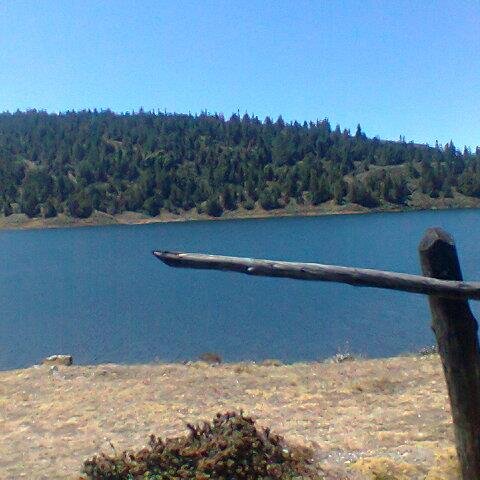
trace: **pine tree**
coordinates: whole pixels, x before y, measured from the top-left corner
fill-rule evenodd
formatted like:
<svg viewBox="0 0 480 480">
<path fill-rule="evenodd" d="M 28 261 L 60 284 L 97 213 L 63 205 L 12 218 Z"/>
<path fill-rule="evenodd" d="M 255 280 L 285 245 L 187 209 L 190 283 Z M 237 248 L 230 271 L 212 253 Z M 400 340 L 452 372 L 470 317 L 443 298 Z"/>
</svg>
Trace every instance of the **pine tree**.
<svg viewBox="0 0 480 480">
<path fill-rule="evenodd" d="M 209 216 L 218 217 L 220 217 L 223 213 L 223 209 L 218 197 L 217 196 L 213 196 L 207 200 L 206 205 L 206 211 Z"/>
</svg>

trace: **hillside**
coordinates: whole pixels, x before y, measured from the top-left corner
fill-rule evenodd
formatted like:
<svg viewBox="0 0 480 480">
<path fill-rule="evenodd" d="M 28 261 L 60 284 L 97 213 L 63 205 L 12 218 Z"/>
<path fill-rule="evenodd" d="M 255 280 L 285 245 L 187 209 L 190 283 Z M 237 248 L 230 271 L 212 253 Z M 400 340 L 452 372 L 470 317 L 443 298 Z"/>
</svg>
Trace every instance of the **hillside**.
<svg viewBox="0 0 480 480">
<path fill-rule="evenodd" d="M 189 218 L 265 216 L 271 214 L 308 214 L 356 211 L 462 207 L 478 207 L 480 203 L 480 151 L 458 150 L 451 142 L 444 147 L 367 138 L 359 125 L 354 135 L 340 127 L 332 128 L 328 120 L 306 123 L 285 123 L 282 119 L 261 121 L 256 117 L 232 115 L 227 121 L 222 115 L 192 115 L 137 112 L 130 114 L 116 114 L 109 111 L 86 111 L 57 114 L 30 111 L 0 114 L 0 226 L 77 224 L 79 219 L 89 219 L 86 223 L 120 223 Z"/>
</svg>

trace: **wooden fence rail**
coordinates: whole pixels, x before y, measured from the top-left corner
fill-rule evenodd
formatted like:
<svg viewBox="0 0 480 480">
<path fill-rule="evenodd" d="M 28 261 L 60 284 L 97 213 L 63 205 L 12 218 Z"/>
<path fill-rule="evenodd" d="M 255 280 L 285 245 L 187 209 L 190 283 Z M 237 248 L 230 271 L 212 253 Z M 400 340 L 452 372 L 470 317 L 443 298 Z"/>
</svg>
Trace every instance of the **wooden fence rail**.
<svg viewBox="0 0 480 480">
<path fill-rule="evenodd" d="M 162 251 L 154 251 L 153 254 L 167 265 L 182 268 L 211 269 L 230 271 L 259 276 L 280 277 L 303 280 L 336 282 L 349 284 L 354 286 L 373 287 L 430 295 L 440 295 L 444 297 L 462 299 L 469 298 L 480 301 L 480 282 L 469 282 L 446 280 L 441 280 L 424 276 L 369 269 L 317 264 L 266 260 L 203 254 Z"/>
<path fill-rule="evenodd" d="M 428 295 L 432 319 L 432 327 L 436 337 L 447 385 L 451 405 L 457 451 L 463 480 L 480 480 L 480 351 L 477 333 L 478 325 L 468 305 L 468 299 L 480 300 L 480 282 L 464 282 L 453 238 L 442 229 L 428 229 L 419 246 L 420 260 L 424 276 L 375 270 L 307 263 L 276 261 L 202 254 L 160 251 L 152 252 L 156 257 L 170 266 L 188 268 L 226 270 L 253 275 L 345 283 L 355 286 L 383 288 Z"/>
</svg>

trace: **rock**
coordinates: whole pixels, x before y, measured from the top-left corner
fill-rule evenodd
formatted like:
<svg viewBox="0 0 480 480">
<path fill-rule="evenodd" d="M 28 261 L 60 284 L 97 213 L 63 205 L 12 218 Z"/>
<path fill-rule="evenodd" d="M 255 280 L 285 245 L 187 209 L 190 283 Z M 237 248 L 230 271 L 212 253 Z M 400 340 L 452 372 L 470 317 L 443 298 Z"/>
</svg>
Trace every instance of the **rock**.
<svg viewBox="0 0 480 480">
<path fill-rule="evenodd" d="M 418 353 L 421 356 L 428 356 L 436 354 L 438 354 L 438 346 L 436 345 L 431 345 L 433 346 L 429 346 L 421 348 Z"/>
<path fill-rule="evenodd" d="M 329 360 L 333 363 L 342 363 L 356 360 L 356 358 L 353 354 L 349 353 L 338 353 Z"/>
<path fill-rule="evenodd" d="M 72 365 L 73 361 L 73 357 L 70 355 L 53 355 L 44 359 L 42 362 L 43 365 L 61 365 L 68 366 Z"/>
<path fill-rule="evenodd" d="M 222 360 L 220 356 L 220 355 L 217 354 L 213 352 L 205 352 L 199 356 L 199 360 L 200 360 L 209 364 L 220 364 Z"/>
<path fill-rule="evenodd" d="M 276 359 L 266 359 L 262 361 L 261 364 L 263 366 L 272 367 L 270 366 L 278 367 L 283 365 L 283 364 L 280 360 Z"/>
</svg>

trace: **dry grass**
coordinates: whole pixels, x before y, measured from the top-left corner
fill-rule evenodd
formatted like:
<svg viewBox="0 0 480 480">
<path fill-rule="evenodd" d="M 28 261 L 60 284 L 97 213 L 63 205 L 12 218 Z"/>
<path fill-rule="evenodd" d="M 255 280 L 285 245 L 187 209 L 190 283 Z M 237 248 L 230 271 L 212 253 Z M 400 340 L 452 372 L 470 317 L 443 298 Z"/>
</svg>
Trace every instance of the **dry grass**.
<svg viewBox="0 0 480 480">
<path fill-rule="evenodd" d="M 151 432 L 166 437 L 185 433 L 185 423 L 211 419 L 217 412 L 242 409 L 261 426 L 269 427 L 288 441 L 314 447 L 321 467 L 334 478 L 393 479 L 422 479 L 435 480 L 456 478 L 456 465 L 452 453 L 453 435 L 445 386 L 438 357 L 434 355 L 426 357 L 401 357 L 382 360 L 359 360 L 341 363 L 317 363 L 276 366 L 265 366 L 248 363 L 210 366 L 200 362 L 187 365 L 163 364 L 129 366 L 113 365 L 61 367 L 54 373 L 46 367 L 0 372 L 0 479 L 54 479 L 75 478 L 84 459 L 103 449 L 109 451 L 111 442 L 118 448 L 141 448 Z"/>
<path fill-rule="evenodd" d="M 336 214 L 368 213 L 370 210 L 355 204 L 343 205 L 337 205 L 330 201 L 318 206 L 298 205 L 293 200 L 291 205 L 286 208 L 267 211 L 257 206 L 252 211 L 240 207 L 233 211 L 225 211 L 221 217 L 211 217 L 206 214 L 200 214 L 194 209 L 176 214 L 163 210 L 159 216 L 152 217 L 139 212 L 126 211 L 120 214 L 112 215 L 103 212 L 95 211 L 89 218 L 83 219 L 75 218 L 62 214 L 52 218 L 46 218 L 40 217 L 30 218 L 24 214 L 18 213 L 6 217 L 0 214 L 0 229 L 35 229 L 92 226 L 113 225 L 131 225 L 157 223 L 164 223 L 205 220 L 211 221 L 241 219 L 253 219 L 277 217 L 302 216 L 318 216 Z"/>
</svg>

